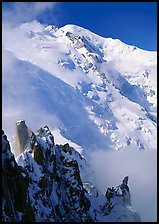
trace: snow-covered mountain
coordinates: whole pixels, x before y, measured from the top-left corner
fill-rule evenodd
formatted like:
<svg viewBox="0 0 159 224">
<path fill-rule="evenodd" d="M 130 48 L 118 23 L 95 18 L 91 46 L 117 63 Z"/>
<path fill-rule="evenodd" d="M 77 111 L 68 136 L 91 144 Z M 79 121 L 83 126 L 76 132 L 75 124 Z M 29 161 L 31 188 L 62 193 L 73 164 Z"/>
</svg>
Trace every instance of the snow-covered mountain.
<svg viewBox="0 0 159 224">
<path fill-rule="evenodd" d="M 88 30 L 75 25 L 67 25 L 60 28 L 50 25 L 43 25 L 35 21 L 32 22 L 23 24 L 15 28 L 3 27 L 2 76 L 2 127 L 9 139 L 12 151 L 16 156 L 17 148 L 17 141 L 15 133 L 15 124 L 17 120 L 25 120 L 32 133 L 41 127 L 49 126 L 49 133 L 54 136 L 58 145 L 69 143 L 73 155 L 62 152 L 62 146 L 50 146 L 51 154 L 57 154 L 57 157 L 64 156 L 70 161 L 77 161 L 80 172 L 80 177 L 77 181 L 78 183 L 76 187 L 81 191 L 78 196 L 77 203 L 80 203 L 80 194 L 85 195 L 83 199 L 85 200 L 83 206 L 87 207 L 86 212 L 86 219 L 84 219 L 82 210 L 76 220 L 120 221 L 119 215 L 123 215 L 124 207 L 120 206 L 123 202 L 119 199 L 119 206 L 122 210 L 120 214 L 115 210 L 107 213 L 107 199 L 99 192 L 100 196 L 96 199 L 90 198 L 90 192 L 95 183 L 89 162 L 91 153 L 99 151 L 109 152 L 110 151 L 150 151 L 156 151 L 157 145 L 157 52 L 151 52 L 140 49 L 135 46 L 130 46 L 117 39 L 107 38 L 101 37 Z M 36 165 L 37 162 L 28 144 L 24 144 L 21 153 L 16 159 L 18 166 L 23 167 L 30 177 L 33 184 L 28 185 L 31 189 L 35 187 L 35 191 L 28 191 L 29 198 L 34 202 L 33 195 L 37 194 L 39 181 L 42 176 L 43 165 Z M 62 200 L 60 203 L 61 211 L 55 211 L 55 204 L 52 205 L 52 197 L 54 202 L 60 197 L 64 198 L 62 189 L 66 183 L 57 186 L 60 196 L 51 196 L 51 189 L 48 194 L 49 207 L 42 219 L 41 214 L 43 210 L 43 205 L 38 204 L 38 214 L 34 211 L 35 220 L 62 220 L 59 214 L 64 214 L 65 209 Z M 46 137 L 44 133 L 48 131 L 43 128 L 44 134 L 37 134 L 41 140 L 36 141 L 42 144 L 43 150 L 47 144 Z M 133 220 L 130 202 L 125 211 L 132 215 L 126 215 L 128 220 Z M 38 171 L 31 174 L 27 163 L 32 165 Z M 69 217 L 64 215 L 66 220 L 75 217 L 72 210 Z M 112 189 L 116 192 L 121 192 L 119 187 Z M 60 166 L 57 168 L 58 172 L 64 172 Z M 39 199 L 44 197 L 43 193 L 39 195 Z M 91 211 L 87 206 L 89 199 Z M 92 203 L 97 206 L 92 208 Z M 50 172 L 48 166 L 47 175 Z M 103 210 L 98 209 L 101 205 Z M 60 164 L 64 162 L 59 159 Z M 18 213 L 19 217 L 24 216 Z M 52 167 L 54 163 L 49 166 Z M 73 207 L 75 210 L 75 203 Z"/>
<path fill-rule="evenodd" d="M 60 129 L 61 135 L 88 150 L 95 150 L 98 144 L 98 149 L 111 149 L 122 150 L 128 147 L 134 147 L 140 150 L 144 149 L 148 150 L 156 147 L 156 120 L 157 94 L 156 69 L 157 57 L 156 52 L 149 52 L 133 46 L 126 45 L 119 40 L 108 38 L 103 38 L 83 28 L 73 25 L 67 25 L 61 28 L 57 28 L 53 26 L 45 26 L 35 22 L 23 24 L 17 28 L 11 30 L 11 32 L 4 30 L 3 39 L 3 58 L 4 62 L 2 83 L 3 103 L 3 123 L 5 130 L 15 126 L 16 120 L 25 119 L 34 131 L 41 126 L 46 124 L 50 125 L 50 129 Z M 31 113 L 31 111 L 36 111 L 36 113 Z M 9 123 L 9 128 L 5 126 Z"/>
<path fill-rule="evenodd" d="M 27 127 L 24 121 L 19 121 L 17 124 L 17 137 L 20 144 L 21 152 L 18 151 L 18 144 L 16 153 L 18 153 L 16 159 L 10 150 L 10 145 L 4 132 L 2 130 L 2 205 L 2 221 L 7 222 L 21 222 L 72 222 L 109 221 L 128 221 L 133 222 L 140 221 L 140 216 L 131 206 L 131 198 L 128 185 L 128 177 L 125 177 L 121 185 L 107 189 L 105 196 L 98 193 L 96 187 L 89 182 L 84 182 L 82 175 L 83 172 L 87 173 L 89 168 L 86 163 L 85 159 L 73 148 L 68 145 L 70 144 L 60 145 L 55 145 L 54 138 L 47 126 L 39 129 L 35 134 L 30 130 Z M 22 145 L 26 140 L 25 147 Z"/>
</svg>

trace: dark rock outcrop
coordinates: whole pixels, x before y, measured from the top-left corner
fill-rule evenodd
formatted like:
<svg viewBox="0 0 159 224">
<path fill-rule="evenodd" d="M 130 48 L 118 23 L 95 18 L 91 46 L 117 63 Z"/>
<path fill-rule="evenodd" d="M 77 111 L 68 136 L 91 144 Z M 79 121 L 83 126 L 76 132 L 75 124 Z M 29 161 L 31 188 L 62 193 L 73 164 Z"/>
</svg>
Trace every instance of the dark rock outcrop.
<svg viewBox="0 0 159 224">
<path fill-rule="evenodd" d="M 2 221 L 6 222 L 17 221 L 23 220 L 24 222 L 26 221 L 25 217 L 27 217 L 26 210 L 27 212 L 27 208 L 29 205 L 29 194 L 27 194 L 29 181 L 29 177 L 27 172 L 22 168 L 18 166 L 12 153 L 10 149 L 10 146 L 6 136 L 2 130 L 2 213 L 3 211 L 2 217 Z M 34 217 L 33 215 L 29 220 L 33 221 Z M 20 219 L 19 213 L 23 213 Z"/>
<path fill-rule="evenodd" d="M 128 183 L 128 177 L 125 177 L 121 185 L 107 189 L 105 198 L 103 194 L 103 199 L 104 205 L 100 205 L 99 201 L 102 195 L 100 195 L 95 186 L 90 183 L 84 183 L 82 182 L 79 163 L 85 159 L 68 144 L 63 145 L 55 145 L 54 138 L 52 134 L 47 126 L 41 128 L 35 133 L 34 133 L 28 129 L 24 121 L 21 121 L 18 128 L 20 142 L 23 149 L 20 155 L 15 159 L 10 149 L 10 146 L 6 136 L 2 130 L 2 221 L 7 222 L 63 222 L 91 222 L 100 221 L 101 217 L 107 221 L 111 220 L 116 221 L 118 220 L 123 221 L 140 221 L 140 218 L 138 214 L 135 210 L 130 209 L 131 201 Z M 121 207 L 121 213 L 119 210 Z M 115 213 L 116 215 L 111 215 Z"/>
</svg>

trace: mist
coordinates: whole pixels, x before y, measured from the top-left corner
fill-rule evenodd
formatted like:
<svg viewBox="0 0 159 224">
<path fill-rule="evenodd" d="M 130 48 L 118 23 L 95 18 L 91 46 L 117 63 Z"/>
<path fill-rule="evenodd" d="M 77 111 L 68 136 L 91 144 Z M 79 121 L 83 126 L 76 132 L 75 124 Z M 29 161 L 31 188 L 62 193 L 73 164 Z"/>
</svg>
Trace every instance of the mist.
<svg viewBox="0 0 159 224">
<path fill-rule="evenodd" d="M 14 41 L 22 47 L 22 43 L 28 51 L 30 53 L 29 47 L 31 46 L 31 42 L 28 37 L 24 39 L 23 26 L 27 26 L 28 23 L 32 21 L 31 26 L 34 26 L 34 30 L 37 32 L 43 29 L 43 25 L 38 22 L 39 18 L 44 18 L 51 13 L 52 23 L 56 23 L 57 16 L 55 8 L 59 4 L 56 2 L 6 2 L 8 3 L 3 2 L 2 7 L 2 128 L 7 135 L 9 140 L 15 135 L 16 125 L 16 121 L 21 119 L 25 119 L 26 123 L 32 130 L 36 130 L 42 126 L 50 124 L 49 125 L 51 129 L 55 126 L 51 125 L 53 124 L 58 126 L 62 125 L 58 119 L 55 114 L 50 114 L 45 109 L 45 105 L 40 104 L 40 94 L 39 97 L 39 101 L 35 96 L 36 88 L 30 79 L 32 75 L 34 80 L 38 74 L 40 69 L 33 67 L 31 68 L 28 63 L 23 63 L 24 58 L 22 61 L 18 60 L 14 54 L 6 50 L 12 45 L 14 49 Z M 20 30 L 19 27 L 22 27 Z"/>
<path fill-rule="evenodd" d="M 58 118 L 54 113 L 50 114 L 49 109 L 48 100 L 41 102 L 41 96 L 42 98 L 41 92 L 45 92 L 45 83 L 41 89 L 35 85 L 38 83 L 36 77 L 43 72 L 37 67 L 32 65 L 28 62 L 18 60 L 11 52 L 4 50 L 2 52 L 2 127 L 10 140 L 14 134 L 15 136 L 16 125 L 16 121 L 25 119 L 27 125 L 34 131 L 45 125 L 50 125 L 50 128 L 54 128 L 52 124 L 59 126 L 61 126 Z M 39 86 L 42 85 L 42 81 L 39 81 Z M 46 99 L 50 97 L 46 95 Z M 46 71 L 46 75 L 48 75 Z"/>
<path fill-rule="evenodd" d="M 126 149 L 121 152 L 119 151 L 97 151 L 90 154 L 90 162 L 91 166 L 95 173 L 96 183 L 99 189 L 104 193 L 108 187 L 117 186 L 122 183 L 125 176 L 129 176 L 129 180 L 128 184 L 130 188 L 131 198 L 131 203 L 133 208 L 140 214 L 142 221 L 149 222 L 157 222 L 157 154 L 156 150 L 147 150 L 139 151 L 135 149 Z"/>
<path fill-rule="evenodd" d="M 56 2 L 7 2 L 7 6 L 3 1 L 2 10 L 2 23 L 8 26 L 13 27 L 20 25 L 22 23 L 30 22 L 34 20 L 39 20 L 39 19 L 42 14 L 44 18 L 45 15 L 44 14 L 47 10 L 47 17 L 51 12 L 52 16 L 52 20 L 56 21 L 55 10 L 54 10 L 57 4 Z"/>
</svg>

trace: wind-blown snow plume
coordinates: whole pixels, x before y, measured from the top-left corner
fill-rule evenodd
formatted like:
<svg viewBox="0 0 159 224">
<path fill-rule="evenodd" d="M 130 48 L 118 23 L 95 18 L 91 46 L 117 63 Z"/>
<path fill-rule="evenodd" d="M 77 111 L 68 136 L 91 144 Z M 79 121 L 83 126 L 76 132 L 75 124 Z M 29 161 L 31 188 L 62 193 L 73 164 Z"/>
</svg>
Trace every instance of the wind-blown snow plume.
<svg viewBox="0 0 159 224">
<path fill-rule="evenodd" d="M 54 12 L 54 8 L 55 8 L 57 3 L 55 2 L 12 2 L 8 3 L 8 1 L 6 6 L 5 4 L 7 3 L 3 3 L 2 14 L 3 25 L 15 26 L 20 24 L 24 22 L 30 22 L 37 19 L 39 15 L 43 14 L 46 10 L 49 12 L 50 9 L 53 14 Z"/>
</svg>

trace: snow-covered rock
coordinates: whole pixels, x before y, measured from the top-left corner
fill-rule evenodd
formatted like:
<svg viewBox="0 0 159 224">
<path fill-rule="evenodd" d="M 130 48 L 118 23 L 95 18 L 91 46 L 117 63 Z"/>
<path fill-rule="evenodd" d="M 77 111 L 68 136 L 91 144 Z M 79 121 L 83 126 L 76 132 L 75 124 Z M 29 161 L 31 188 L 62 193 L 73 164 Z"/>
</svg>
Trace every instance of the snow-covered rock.
<svg viewBox="0 0 159 224">
<path fill-rule="evenodd" d="M 21 221 L 25 222 L 29 221 L 54 222 L 74 222 L 107 221 L 140 221 L 140 217 L 136 211 L 132 209 L 130 199 L 130 194 L 127 181 L 127 177 L 124 179 L 122 184 L 112 190 L 109 188 L 106 192 L 106 196 L 100 194 L 94 185 L 88 182 L 84 183 L 81 178 L 82 171 L 79 167 L 80 161 L 85 159 L 74 149 L 68 145 L 70 144 L 60 145 L 55 144 L 53 135 L 52 134 L 47 126 L 39 129 L 34 135 L 33 131 L 30 140 L 31 148 L 24 148 L 23 152 L 15 158 L 11 152 L 9 143 L 6 136 L 2 130 L 2 175 L 3 179 L 2 192 L 2 220 L 6 222 L 15 221 Z M 87 172 L 86 166 L 83 172 Z"/>
</svg>

